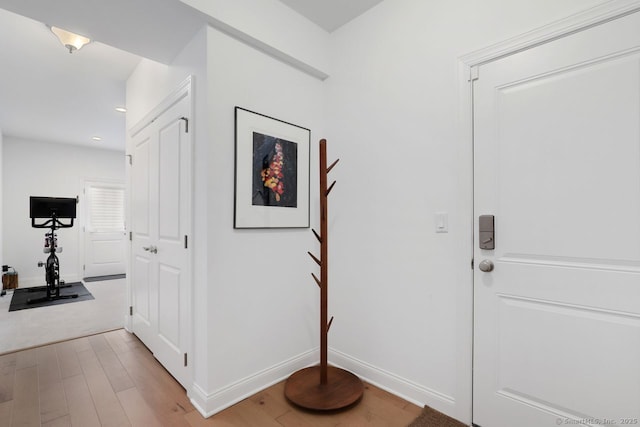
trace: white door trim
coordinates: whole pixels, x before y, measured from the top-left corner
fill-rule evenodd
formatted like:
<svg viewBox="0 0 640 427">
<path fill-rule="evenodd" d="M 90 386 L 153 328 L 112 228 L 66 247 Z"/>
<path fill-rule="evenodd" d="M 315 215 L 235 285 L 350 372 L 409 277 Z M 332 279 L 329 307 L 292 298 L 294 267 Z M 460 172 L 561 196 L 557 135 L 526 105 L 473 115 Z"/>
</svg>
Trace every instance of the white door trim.
<svg viewBox="0 0 640 427">
<path fill-rule="evenodd" d="M 473 236 L 474 232 L 473 203 L 474 198 L 473 185 L 474 174 L 473 159 L 473 89 L 470 83 L 474 78 L 479 78 L 476 67 L 552 41 L 635 12 L 640 11 L 640 0 L 612 0 L 509 39 L 463 55 L 458 58 L 458 71 L 459 141 L 464 149 L 458 150 L 458 163 L 461 188 L 467 196 L 461 200 L 463 211 L 467 213 L 467 239 L 461 243 L 461 250 L 469 255 L 470 265 L 473 258 Z M 470 269 L 461 274 L 460 284 L 457 294 L 457 300 L 460 305 L 456 321 L 459 334 L 457 345 L 457 369 L 455 417 L 460 420 L 470 424 L 472 420 L 473 360 L 473 292 L 474 286 L 473 271 Z"/>
<path fill-rule="evenodd" d="M 189 76 L 180 83 L 175 91 L 174 91 L 164 99 L 138 122 L 129 129 L 129 136 L 133 137 L 151 123 L 164 112 L 184 97 L 193 94 L 193 76 Z M 191 101 L 191 109 L 193 113 L 193 98 Z"/>
</svg>

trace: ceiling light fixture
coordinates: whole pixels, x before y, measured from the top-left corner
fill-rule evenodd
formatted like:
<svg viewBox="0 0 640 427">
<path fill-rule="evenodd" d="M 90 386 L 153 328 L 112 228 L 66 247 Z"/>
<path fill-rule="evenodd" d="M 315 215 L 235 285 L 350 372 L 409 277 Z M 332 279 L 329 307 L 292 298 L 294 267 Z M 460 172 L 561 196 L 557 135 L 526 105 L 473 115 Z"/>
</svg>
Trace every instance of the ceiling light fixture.
<svg viewBox="0 0 640 427">
<path fill-rule="evenodd" d="M 59 28 L 58 27 L 50 26 L 51 31 L 56 35 L 59 40 L 69 51 L 69 53 L 73 53 L 75 51 L 80 49 L 91 41 L 89 38 L 79 35 L 73 33 Z"/>
<path fill-rule="evenodd" d="M 98 136 L 94 136 L 93 135 L 92 140 L 97 141 L 101 141 L 102 139 L 102 138 Z"/>
<path fill-rule="evenodd" d="M 127 109 L 123 107 L 117 107 L 116 106 L 115 111 L 123 113 L 126 113 L 127 111 Z"/>
</svg>

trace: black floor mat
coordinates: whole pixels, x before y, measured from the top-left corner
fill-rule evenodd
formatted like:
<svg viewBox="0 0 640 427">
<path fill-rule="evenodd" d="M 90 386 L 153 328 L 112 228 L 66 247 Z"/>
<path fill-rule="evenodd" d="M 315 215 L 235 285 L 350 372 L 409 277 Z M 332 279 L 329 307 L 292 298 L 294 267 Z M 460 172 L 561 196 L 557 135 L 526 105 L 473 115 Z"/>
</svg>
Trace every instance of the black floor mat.
<svg viewBox="0 0 640 427">
<path fill-rule="evenodd" d="M 29 290 L 33 288 L 18 288 L 14 290 L 10 305 L 9 312 L 14 311 L 39 307 L 69 303 L 88 300 L 93 300 L 94 298 L 81 282 L 75 282 L 71 283 L 67 283 L 71 286 L 60 288 L 60 295 L 65 295 L 78 294 L 78 298 L 66 298 L 32 303 L 28 303 L 28 300 L 32 300 L 46 296 L 46 290 L 40 290 L 33 292 Z"/>
<path fill-rule="evenodd" d="M 83 281 L 86 282 L 102 281 L 119 279 L 126 278 L 126 274 L 115 274 L 117 275 L 96 276 L 83 278 Z"/>
</svg>

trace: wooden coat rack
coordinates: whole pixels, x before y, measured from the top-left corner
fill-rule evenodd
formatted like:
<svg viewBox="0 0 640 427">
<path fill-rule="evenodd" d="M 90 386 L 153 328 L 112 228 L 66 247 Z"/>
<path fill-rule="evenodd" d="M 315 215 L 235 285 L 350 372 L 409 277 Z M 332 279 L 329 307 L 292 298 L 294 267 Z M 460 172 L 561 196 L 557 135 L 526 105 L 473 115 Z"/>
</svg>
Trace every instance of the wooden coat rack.
<svg viewBox="0 0 640 427">
<path fill-rule="evenodd" d="M 319 258 L 308 252 L 311 257 L 320 267 L 320 278 L 311 273 L 320 290 L 320 365 L 302 369 L 291 375 L 285 384 L 285 396 L 296 405 L 309 409 L 326 411 L 344 408 L 353 404 L 362 397 L 364 390 L 363 382 L 355 375 L 345 370 L 327 365 L 328 334 L 333 318 L 328 321 L 328 214 L 327 199 L 336 182 L 327 187 L 327 175 L 339 161 L 339 158 L 327 167 L 326 150 L 326 140 L 322 139 L 319 144 L 320 170 L 320 234 L 312 229 L 313 233 L 320 243 L 321 250 Z"/>
</svg>

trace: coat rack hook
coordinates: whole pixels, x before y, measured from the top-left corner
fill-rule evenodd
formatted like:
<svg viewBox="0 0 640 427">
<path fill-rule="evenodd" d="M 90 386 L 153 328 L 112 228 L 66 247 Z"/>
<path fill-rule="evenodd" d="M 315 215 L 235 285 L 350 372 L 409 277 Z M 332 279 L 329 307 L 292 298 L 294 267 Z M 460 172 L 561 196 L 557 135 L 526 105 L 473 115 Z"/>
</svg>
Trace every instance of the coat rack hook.
<svg viewBox="0 0 640 427">
<path fill-rule="evenodd" d="M 336 181 L 334 181 L 326 191 L 326 196 L 328 196 L 331 191 L 336 183 Z"/>
<path fill-rule="evenodd" d="M 317 277 L 314 273 L 311 273 L 312 276 L 316 282 L 319 287 L 322 287 L 321 281 Z"/>
<path fill-rule="evenodd" d="M 312 230 L 313 234 L 314 234 L 318 241 L 322 244 L 322 239 L 317 232 L 313 229 Z"/>
<path fill-rule="evenodd" d="M 327 169 L 327 175 L 339 161 L 340 160 L 339 158 L 335 160 Z"/>
<path fill-rule="evenodd" d="M 315 256 L 310 252 L 308 252 L 309 256 L 320 266 L 322 265 L 322 262 Z"/>
<path fill-rule="evenodd" d="M 331 326 L 333 321 L 334 317 L 332 316 L 327 325 L 327 332 L 329 332 Z"/>
</svg>

